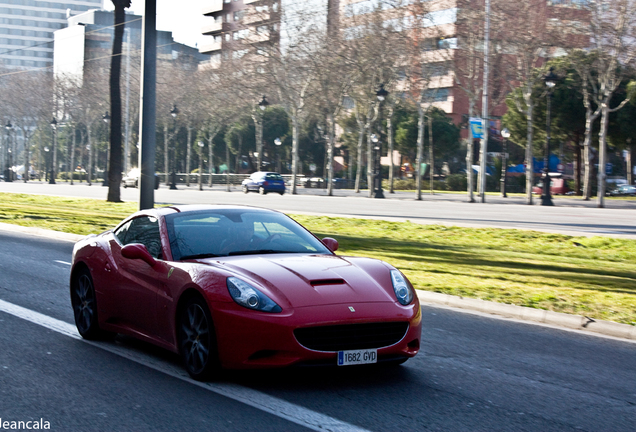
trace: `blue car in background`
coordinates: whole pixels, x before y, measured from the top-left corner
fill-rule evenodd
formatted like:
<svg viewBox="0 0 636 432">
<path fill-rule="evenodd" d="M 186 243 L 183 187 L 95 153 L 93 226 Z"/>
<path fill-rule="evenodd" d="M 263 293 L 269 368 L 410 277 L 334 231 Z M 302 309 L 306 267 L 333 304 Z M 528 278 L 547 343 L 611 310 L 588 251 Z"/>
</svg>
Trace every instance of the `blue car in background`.
<svg viewBox="0 0 636 432">
<path fill-rule="evenodd" d="M 279 173 L 271 172 L 265 172 L 259 171 L 250 175 L 250 177 L 242 182 L 242 189 L 245 194 L 251 191 L 257 191 L 262 195 L 271 192 L 279 193 L 282 196 L 285 192 L 285 181 Z"/>
</svg>

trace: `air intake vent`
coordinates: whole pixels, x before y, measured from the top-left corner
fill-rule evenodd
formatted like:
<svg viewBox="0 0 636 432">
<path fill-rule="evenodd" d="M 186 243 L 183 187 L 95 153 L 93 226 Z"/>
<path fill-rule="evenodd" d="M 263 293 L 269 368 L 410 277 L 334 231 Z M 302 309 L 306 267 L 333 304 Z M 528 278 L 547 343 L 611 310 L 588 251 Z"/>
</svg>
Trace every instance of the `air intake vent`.
<svg viewBox="0 0 636 432">
<path fill-rule="evenodd" d="M 380 348 L 390 346 L 395 344 L 402 340 L 409 328 L 409 324 L 405 322 L 391 322 L 387 323 L 372 323 L 328 326 L 301 328 L 294 331 L 294 335 L 300 344 L 309 349 L 319 351 L 334 351 L 364 349 Z"/>
<path fill-rule="evenodd" d="M 323 280 L 315 280 L 310 282 L 312 286 L 329 285 L 341 285 L 346 283 L 343 279 L 325 279 Z"/>
</svg>

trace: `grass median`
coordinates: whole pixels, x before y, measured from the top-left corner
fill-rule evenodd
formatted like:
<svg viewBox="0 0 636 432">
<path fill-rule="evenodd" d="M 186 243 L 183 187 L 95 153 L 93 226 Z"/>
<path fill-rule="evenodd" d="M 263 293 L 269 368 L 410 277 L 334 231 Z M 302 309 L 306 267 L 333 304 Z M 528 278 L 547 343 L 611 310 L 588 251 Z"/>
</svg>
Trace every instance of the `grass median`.
<svg viewBox="0 0 636 432">
<path fill-rule="evenodd" d="M 582 237 L 517 230 L 464 228 L 359 219 L 290 215 L 320 237 L 331 236 L 340 242 L 340 255 L 367 256 L 384 260 L 402 270 L 418 289 L 588 316 L 594 318 L 636 325 L 636 241 L 603 237 Z M 137 208 L 137 203 L 108 203 L 104 201 L 44 196 L 0 193 L 0 222 L 36 227 L 79 234 L 98 233 L 111 228 Z"/>
</svg>

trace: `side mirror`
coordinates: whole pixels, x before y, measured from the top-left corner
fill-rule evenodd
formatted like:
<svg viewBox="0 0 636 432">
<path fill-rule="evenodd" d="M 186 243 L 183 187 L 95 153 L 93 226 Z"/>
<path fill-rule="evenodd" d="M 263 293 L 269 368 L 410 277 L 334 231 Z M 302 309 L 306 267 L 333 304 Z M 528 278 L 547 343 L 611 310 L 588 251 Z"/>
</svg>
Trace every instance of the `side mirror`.
<svg viewBox="0 0 636 432">
<path fill-rule="evenodd" d="M 332 238 L 328 237 L 322 239 L 323 244 L 329 248 L 332 252 L 336 252 L 338 250 L 339 246 L 339 245 L 338 241 Z"/>
<path fill-rule="evenodd" d="M 129 259 L 141 259 L 153 268 L 157 261 L 151 256 L 147 249 L 143 244 L 136 243 L 132 243 L 124 246 L 121 250 L 122 256 Z"/>
</svg>

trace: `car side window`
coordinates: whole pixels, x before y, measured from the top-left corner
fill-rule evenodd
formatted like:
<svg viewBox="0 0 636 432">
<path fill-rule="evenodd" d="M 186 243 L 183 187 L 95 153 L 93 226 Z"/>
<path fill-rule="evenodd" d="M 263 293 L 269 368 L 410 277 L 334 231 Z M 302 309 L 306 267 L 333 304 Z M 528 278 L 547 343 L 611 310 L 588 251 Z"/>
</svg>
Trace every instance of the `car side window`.
<svg viewBox="0 0 636 432">
<path fill-rule="evenodd" d="M 131 225 L 132 221 L 130 221 L 118 228 L 115 232 L 116 237 L 117 237 L 122 245 L 128 244 L 126 242 L 126 237 L 128 233 L 128 231 Z"/>
<path fill-rule="evenodd" d="M 127 224 L 123 226 L 115 233 L 123 245 L 134 243 L 139 243 L 144 245 L 152 256 L 157 259 L 162 259 L 162 250 L 160 237 L 158 219 L 151 217 L 143 216 L 134 219 Z M 120 233 L 124 238 L 120 237 Z"/>
</svg>

